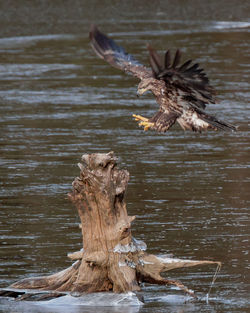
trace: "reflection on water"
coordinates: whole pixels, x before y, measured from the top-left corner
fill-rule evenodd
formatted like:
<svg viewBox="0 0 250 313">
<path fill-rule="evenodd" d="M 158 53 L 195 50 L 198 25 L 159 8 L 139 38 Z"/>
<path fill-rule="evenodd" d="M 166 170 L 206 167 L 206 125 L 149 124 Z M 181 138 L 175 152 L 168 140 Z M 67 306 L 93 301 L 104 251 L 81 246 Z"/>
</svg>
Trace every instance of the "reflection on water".
<svg viewBox="0 0 250 313">
<path fill-rule="evenodd" d="M 179 294 L 178 290 L 155 286 L 146 286 L 144 294 L 146 302 L 139 312 L 246 312 L 249 305 L 247 286 L 249 275 L 249 130 L 247 118 L 249 114 L 249 33 L 250 21 L 245 18 L 244 4 L 232 10 L 234 18 L 227 18 L 222 4 L 220 18 L 217 3 L 215 16 L 211 15 L 211 7 L 196 5 L 200 13 L 207 9 L 206 20 L 186 6 L 160 7 L 156 9 L 147 1 L 149 7 L 143 6 L 132 17 L 133 5 L 126 4 L 120 20 L 120 11 L 114 6 L 111 11 L 99 4 L 90 10 L 83 20 L 78 18 L 74 7 L 68 8 L 68 15 L 58 15 L 65 6 L 46 8 L 50 13 L 45 23 L 41 23 L 37 9 L 32 6 L 29 12 L 33 12 L 32 27 L 27 27 L 26 15 L 20 16 L 25 8 L 19 7 L 16 20 L 7 19 L 12 13 L 6 9 L 0 41 L 0 133 L 1 164 L 0 259 L 0 287 L 4 287 L 17 280 L 27 276 L 53 273 L 68 266 L 72 263 L 66 257 L 67 253 L 78 250 L 81 245 L 77 213 L 67 198 L 74 177 L 78 175 L 77 163 L 83 153 L 114 151 L 119 158 L 121 166 L 128 169 L 131 176 L 127 196 L 129 215 L 138 215 L 132 227 L 135 237 L 146 241 L 149 251 L 155 254 L 172 252 L 178 257 L 219 260 L 223 262 L 223 267 L 211 295 L 213 299 L 208 305 L 204 302 L 186 305 L 176 304 L 169 305 L 169 296 Z M 159 50 L 181 48 L 183 52 L 183 59 L 194 58 L 205 68 L 218 92 L 219 104 L 209 106 L 208 111 L 241 127 L 238 133 L 210 132 L 206 134 L 185 133 L 176 125 L 166 135 L 153 132 L 143 132 L 131 118 L 133 113 L 149 116 L 156 110 L 156 103 L 150 94 L 136 99 L 136 79 L 126 75 L 98 59 L 91 50 L 87 36 L 89 24 L 94 20 L 94 11 L 99 17 L 98 24 L 102 30 L 109 33 L 141 62 L 148 63 L 146 43 L 150 42 Z M 214 273 L 214 267 L 203 267 L 169 272 L 169 278 L 178 279 L 204 297 L 207 292 Z M 225 6 L 229 11 L 232 6 L 229 0 Z M 0 312 L 5 312 L 7 308 L 0 305 Z M 53 17 L 58 17 L 53 28 Z"/>
</svg>

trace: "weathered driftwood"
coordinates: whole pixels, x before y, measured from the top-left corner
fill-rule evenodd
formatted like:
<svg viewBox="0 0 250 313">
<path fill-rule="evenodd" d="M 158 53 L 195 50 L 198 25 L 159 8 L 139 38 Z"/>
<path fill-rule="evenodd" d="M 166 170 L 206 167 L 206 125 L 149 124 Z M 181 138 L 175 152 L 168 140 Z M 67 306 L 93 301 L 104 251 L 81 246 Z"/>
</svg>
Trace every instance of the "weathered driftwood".
<svg viewBox="0 0 250 313">
<path fill-rule="evenodd" d="M 156 284 L 173 284 L 190 293 L 188 289 L 179 282 L 162 278 L 161 273 L 177 268 L 219 263 L 211 261 L 196 261 L 172 258 L 165 256 L 156 256 L 146 253 L 146 244 L 133 238 L 131 234 L 131 223 L 136 216 L 128 216 L 124 199 L 129 177 L 128 171 L 118 168 L 116 156 L 111 152 L 106 154 L 91 154 L 82 156 L 83 164 L 79 164 L 80 170 L 80 176 L 73 181 L 73 192 L 68 195 L 76 207 L 80 216 L 83 245 L 83 250 L 68 255 L 71 259 L 76 261 L 72 266 L 58 273 L 48 276 L 41 277 L 27 278 L 12 284 L 9 288 L 22 289 L 50 290 L 54 292 L 95 292 L 104 291 L 123 292 L 140 290 L 141 282 Z"/>
</svg>

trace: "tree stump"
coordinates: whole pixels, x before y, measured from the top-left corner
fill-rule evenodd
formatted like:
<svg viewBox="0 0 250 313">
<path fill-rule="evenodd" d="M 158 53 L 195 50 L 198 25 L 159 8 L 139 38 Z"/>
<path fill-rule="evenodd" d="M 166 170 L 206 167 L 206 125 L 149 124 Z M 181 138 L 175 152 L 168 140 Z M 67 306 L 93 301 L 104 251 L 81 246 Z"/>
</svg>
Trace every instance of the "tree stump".
<svg viewBox="0 0 250 313">
<path fill-rule="evenodd" d="M 48 276 L 27 278 L 13 284 L 8 288 L 25 289 L 51 290 L 56 297 L 56 292 L 91 292 L 112 291 L 117 293 L 140 290 L 140 286 L 142 282 L 157 284 L 173 284 L 192 294 L 189 290 L 179 282 L 168 280 L 162 277 L 161 273 L 177 268 L 208 264 L 220 264 L 220 262 L 206 261 L 197 261 L 172 258 L 165 256 L 156 256 L 146 253 L 146 244 L 133 238 L 131 232 L 131 223 L 136 216 L 128 216 L 124 199 L 129 177 L 128 171 L 118 168 L 116 158 L 113 152 L 105 154 L 98 154 L 83 155 L 80 166 L 80 177 L 75 178 L 73 184 L 73 190 L 69 195 L 70 200 L 74 203 L 80 216 L 83 245 L 83 250 L 68 255 L 71 259 L 76 261 L 72 266 L 58 273 Z"/>
</svg>

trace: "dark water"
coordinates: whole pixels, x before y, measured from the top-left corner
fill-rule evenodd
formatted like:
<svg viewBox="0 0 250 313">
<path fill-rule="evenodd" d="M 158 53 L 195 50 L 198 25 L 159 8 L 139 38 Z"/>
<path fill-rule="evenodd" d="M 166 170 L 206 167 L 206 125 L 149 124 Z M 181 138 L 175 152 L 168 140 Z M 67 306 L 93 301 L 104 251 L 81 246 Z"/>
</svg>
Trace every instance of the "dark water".
<svg viewBox="0 0 250 313">
<path fill-rule="evenodd" d="M 115 151 L 121 166 L 128 169 L 131 176 L 127 195 L 128 213 L 138 216 L 132 227 L 134 236 L 145 241 L 150 252 L 156 254 L 172 252 L 175 256 L 196 259 L 219 260 L 223 262 L 222 270 L 212 291 L 210 304 L 204 302 L 183 304 L 182 293 L 174 289 L 155 286 L 145 287 L 144 292 L 146 303 L 138 312 L 249 312 L 249 202 L 250 198 L 249 147 L 250 8 L 246 1 L 174 1 L 139 2 L 94 1 L 90 4 L 86 1 L 55 1 L 49 2 L 9 1 L 1 4 L 0 57 L 0 134 L 1 163 L 0 182 L 1 186 L 0 235 L 0 287 L 4 287 L 19 279 L 33 275 L 52 273 L 71 265 L 65 254 L 80 249 L 81 243 L 77 213 L 67 198 L 74 177 L 78 175 L 77 163 L 83 153 Z M 132 113 L 151 116 L 157 107 L 150 93 L 137 100 L 136 91 L 137 80 L 114 69 L 97 58 L 91 50 L 88 40 L 88 30 L 91 22 L 95 22 L 142 62 L 146 63 L 148 58 L 145 46 L 148 41 L 159 50 L 181 48 L 186 58 L 195 58 L 204 66 L 218 92 L 219 104 L 209 106 L 208 111 L 240 127 L 237 133 L 210 132 L 206 134 L 185 133 L 175 125 L 166 135 L 153 132 L 143 132 L 131 118 Z M 169 272 L 168 278 L 178 279 L 204 297 L 208 290 L 215 268 L 211 267 L 193 268 Z M 92 308 L 81 312 L 103 312 L 103 309 Z M 0 312 L 9 311 L 8 306 L 0 304 Z M 39 309 L 29 309 L 35 313 Z M 176 295 L 173 301 L 170 295 Z"/>
</svg>

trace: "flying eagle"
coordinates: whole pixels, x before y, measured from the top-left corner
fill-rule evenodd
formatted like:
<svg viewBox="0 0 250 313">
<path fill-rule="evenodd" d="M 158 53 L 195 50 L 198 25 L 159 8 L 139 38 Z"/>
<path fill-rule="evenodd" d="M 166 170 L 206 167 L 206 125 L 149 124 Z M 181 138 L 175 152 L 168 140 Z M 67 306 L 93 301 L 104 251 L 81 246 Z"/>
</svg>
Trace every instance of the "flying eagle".
<svg viewBox="0 0 250 313">
<path fill-rule="evenodd" d="M 133 115 L 136 121 L 139 121 L 139 126 L 143 126 L 144 130 L 153 129 L 161 132 L 165 132 L 177 121 L 184 130 L 200 131 L 209 129 L 218 130 L 230 130 L 235 131 L 236 127 L 226 122 L 219 120 L 215 117 L 204 112 L 206 105 L 210 103 L 215 103 L 215 90 L 210 86 L 209 81 L 203 69 L 199 67 L 198 63 L 193 64 L 191 59 L 180 65 L 181 52 L 177 49 L 172 63 L 169 49 L 165 54 L 164 63 L 151 46 L 148 46 L 149 58 L 151 69 L 147 68 L 141 64 L 131 55 L 127 53 L 123 48 L 119 46 L 111 39 L 99 31 L 95 25 L 91 25 L 90 36 L 91 45 L 96 54 L 116 68 L 132 74 L 141 80 L 138 86 L 137 94 L 141 95 L 147 91 L 151 91 L 154 95 L 159 105 L 159 111 L 152 117 L 148 119 L 139 115 Z"/>
</svg>

